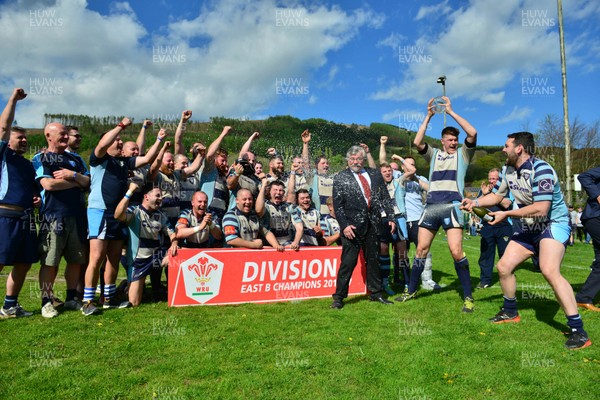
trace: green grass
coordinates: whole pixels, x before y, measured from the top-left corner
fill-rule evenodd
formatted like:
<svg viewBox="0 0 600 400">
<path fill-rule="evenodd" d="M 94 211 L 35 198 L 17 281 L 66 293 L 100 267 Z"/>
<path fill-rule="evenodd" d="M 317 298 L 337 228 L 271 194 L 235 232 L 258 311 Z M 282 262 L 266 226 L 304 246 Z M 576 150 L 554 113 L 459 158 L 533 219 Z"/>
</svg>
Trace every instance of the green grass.
<svg viewBox="0 0 600 400">
<path fill-rule="evenodd" d="M 19 300 L 26 309 L 36 311 L 32 318 L 0 321 L 0 363 L 3 372 L 0 399 L 318 399 L 593 399 L 600 393 L 600 315 L 582 311 L 586 327 L 595 344 L 583 351 L 564 350 L 565 318 L 540 274 L 531 271 L 531 264 L 527 263 L 517 271 L 518 296 L 522 320 L 520 324 L 491 325 L 486 320 L 496 313 L 501 304 L 501 292 L 498 282 L 490 289 L 475 291 L 476 309 L 473 315 L 462 315 L 458 283 L 445 241 L 438 235 L 433 247 L 434 278 L 447 287 L 441 293 L 421 292 L 415 301 L 387 306 L 371 303 L 363 296 L 349 299 L 342 311 L 329 310 L 330 299 L 283 303 L 231 306 L 207 306 L 170 309 L 163 303 L 146 303 L 137 309 L 110 310 L 99 316 L 85 318 L 78 312 L 65 312 L 53 320 L 42 319 L 36 286 L 37 267 L 32 268 Z M 593 253 L 591 246 L 577 243 L 574 248 L 568 248 L 562 271 L 577 291 L 586 278 Z M 478 283 L 479 238 L 463 241 L 470 260 L 473 286 Z M 0 276 L 3 294 L 8 268 Z M 62 279 L 57 292 L 65 291 Z"/>
</svg>

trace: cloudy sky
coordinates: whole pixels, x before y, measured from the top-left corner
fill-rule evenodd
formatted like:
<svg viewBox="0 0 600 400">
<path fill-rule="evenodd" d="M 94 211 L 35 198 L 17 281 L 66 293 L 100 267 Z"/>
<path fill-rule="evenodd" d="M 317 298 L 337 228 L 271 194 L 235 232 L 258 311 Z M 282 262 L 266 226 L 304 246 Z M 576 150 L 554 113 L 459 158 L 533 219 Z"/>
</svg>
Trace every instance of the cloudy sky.
<svg viewBox="0 0 600 400">
<path fill-rule="evenodd" d="M 177 119 L 183 109 L 192 108 L 195 120 L 203 121 L 213 116 L 258 119 L 276 115 L 291 115 L 303 119 L 315 117 L 342 123 L 384 122 L 416 131 L 423 117 L 428 99 L 442 94 L 442 85 L 435 82 L 439 76 L 446 75 L 446 90 L 456 111 L 478 128 L 481 145 L 502 144 L 507 133 L 526 128 L 533 131 L 545 114 L 563 115 L 557 9 L 556 0 L 435 0 L 319 1 L 232 0 L 200 1 L 139 0 L 126 2 L 98 0 L 19 0 L 0 2 L 1 41 L 4 55 L 0 60 L 0 96 L 3 103 L 13 87 L 22 87 L 30 94 L 17 111 L 18 124 L 28 127 L 41 127 L 44 113 L 66 113 L 96 115 L 128 115 L 136 118 Z M 600 3 L 596 0 L 566 0 L 563 5 L 568 69 L 569 115 L 589 124 L 599 119 L 598 106 L 593 100 L 599 84 L 600 46 Z M 431 135 L 443 127 L 443 117 L 434 117 Z"/>
</svg>

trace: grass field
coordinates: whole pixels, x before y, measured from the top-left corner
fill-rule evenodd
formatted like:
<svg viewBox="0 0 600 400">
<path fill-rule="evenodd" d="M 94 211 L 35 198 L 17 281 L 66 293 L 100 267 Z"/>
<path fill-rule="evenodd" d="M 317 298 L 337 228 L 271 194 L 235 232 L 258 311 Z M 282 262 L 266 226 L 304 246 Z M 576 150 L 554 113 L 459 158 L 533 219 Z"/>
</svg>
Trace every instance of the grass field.
<svg viewBox="0 0 600 400">
<path fill-rule="evenodd" d="M 78 312 L 65 312 L 53 320 L 41 318 L 36 279 L 38 266 L 32 268 L 19 300 L 26 310 L 36 311 L 32 318 L 0 320 L 0 363 L 3 373 L 0 388 L 0 399 L 398 399 L 600 399 L 600 315 L 584 310 L 582 316 L 594 345 L 579 351 L 564 350 L 565 317 L 540 273 L 532 272 L 530 263 L 517 270 L 519 304 L 522 320 L 520 324 L 493 325 L 486 321 L 501 307 L 501 291 L 498 283 L 488 289 L 475 291 L 476 310 L 472 315 L 462 314 L 457 278 L 445 243 L 439 235 L 433 246 L 434 278 L 446 286 L 441 293 L 424 292 L 414 301 L 386 306 L 369 302 L 364 295 L 350 299 L 342 311 L 329 309 L 330 299 L 254 305 L 168 308 L 165 303 L 146 303 L 136 309 L 110 310 L 99 316 L 84 317 Z M 578 243 L 567 251 L 562 271 L 577 291 L 586 278 L 593 255 L 592 246 Z M 479 238 L 464 241 L 465 250 L 470 260 L 473 286 L 478 283 Z M 0 275 L 3 296 L 8 266 Z M 64 292 L 64 283 L 61 279 L 57 293 Z"/>
</svg>

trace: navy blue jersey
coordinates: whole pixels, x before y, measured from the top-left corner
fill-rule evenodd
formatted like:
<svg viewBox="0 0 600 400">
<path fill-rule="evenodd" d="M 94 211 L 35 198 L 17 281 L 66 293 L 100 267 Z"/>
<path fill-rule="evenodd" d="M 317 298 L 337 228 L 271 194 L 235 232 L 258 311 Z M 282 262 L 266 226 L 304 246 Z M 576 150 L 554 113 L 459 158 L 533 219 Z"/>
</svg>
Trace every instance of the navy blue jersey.
<svg viewBox="0 0 600 400">
<path fill-rule="evenodd" d="M 35 178 L 35 171 L 30 161 L 18 154 L 8 147 L 8 142 L 4 141 L 0 141 L 0 204 L 4 204 L 18 206 L 27 209 L 33 207 L 33 197 L 39 193 Z"/>
<path fill-rule="evenodd" d="M 42 190 L 41 194 L 43 203 L 40 212 L 51 217 L 80 216 L 85 215 L 85 204 L 81 202 L 82 190 L 78 187 L 68 189 L 52 191 Z M 74 153 L 65 152 L 61 154 L 50 152 L 38 153 L 32 158 L 32 163 L 36 172 L 36 178 L 39 182 L 44 178 L 49 178 L 53 179 L 53 172 L 63 169 L 67 169 L 83 175 L 90 176 L 85 164 L 81 157 Z"/>
<path fill-rule="evenodd" d="M 129 170 L 135 169 L 136 157 L 114 157 L 106 154 L 101 158 L 97 158 L 93 150 L 90 158 L 91 180 L 91 191 L 88 200 L 88 208 L 108 210 L 114 210 L 127 191 L 128 184 Z"/>
</svg>

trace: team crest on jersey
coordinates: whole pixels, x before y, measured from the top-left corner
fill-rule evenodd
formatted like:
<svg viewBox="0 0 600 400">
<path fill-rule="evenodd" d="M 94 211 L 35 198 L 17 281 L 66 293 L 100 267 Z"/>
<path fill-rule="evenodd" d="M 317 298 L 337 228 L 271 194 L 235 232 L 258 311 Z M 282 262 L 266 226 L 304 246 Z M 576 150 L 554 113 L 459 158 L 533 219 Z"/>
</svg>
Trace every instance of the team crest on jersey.
<svg viewBox="0 0 600 400">
<path fill-rule="evenodd" d="M 553 184 L 551 179 L 541 179 L 539 183 L 539 187 L 541 192 L 545 192 L 545 193 L 554 191 L 553 190 Z"/>
<path fill-rule="evenodd" d="M 524 172 L 522 175 L 522 176 L 525 180 L 529 180 L 530 178 L 530 173 L 528 172 Z"/>
<path fill-rule="evenodd" d="M 159 213 L 156 213 L 152 215 L 152 219 L 155 221 L 160 221 L 161 218 L 159 217 L 161 217 Z"/>
<path fill-rule="evenodd" d="M 71 167 L 76 167 L 76 162 L 73 160 L 69 160 L 69 165 L 73 166 Z"/>
</svg>

